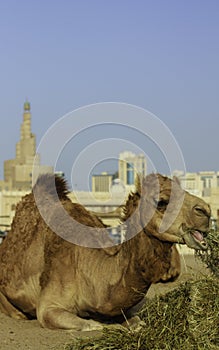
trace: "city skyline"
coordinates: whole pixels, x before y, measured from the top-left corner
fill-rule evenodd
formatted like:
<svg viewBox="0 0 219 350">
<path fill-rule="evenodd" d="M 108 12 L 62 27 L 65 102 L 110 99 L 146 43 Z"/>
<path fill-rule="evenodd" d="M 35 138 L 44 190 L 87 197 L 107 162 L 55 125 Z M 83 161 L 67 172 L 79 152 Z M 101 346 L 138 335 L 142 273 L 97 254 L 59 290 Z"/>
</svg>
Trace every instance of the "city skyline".
<svg viewBox="0 0 219 350">
<path fill-rule="evenodd" d="M 1 101 L 0 112 L 2 127 L 0 142 L 0 178 L 3 179 L 3 161 L 14 157 L 14 145 L 18 141 L 22 112 L 22 104 L 27 97 L 32 107 L 33 132 L 37 135 L 37 145 L 50 127 L 61 117 L 76 108 L 95 103 L 109 101 L 122 102 L 138 106 L 152 112 L 170 129 L 183 153 L 187 171 L 194 172 L 205 170 L 218 171 L 219 163 L 215 154 L 219 146 L 218 92 L 219 74 L 218 60 L 219 56 L 219 2 L 214 0 L 208 2 L 195 0 L 191 1 L 177 2 L 171 0 L 151 2 L 147 1 L 103 2 L 96 0 L 89 2 L 83 0 L 79 2 L 65 0 L 62 2 L 54 1 L 52 5 L 48 2 L 9 1 L 1 3 L 0 19 L 1 51 L 0 64 L 2 69 L 1 78 Z M 70 178 L 71 164 L 71 152 L 69 148 L 59 165 L 66 168 L 67 177 Z M 158 171 L 165 172 L 165 167 L 159 157 L 153 160 Z M 97 130 L 97 137 L 108 135 L 105 130 Z M 133 143 L 137 140 L 137 136 L 129 137 Z M 112 134 L 119 135 L 119 131 L 113 129 Z"/>
<path fill-rule="evenodd" d="M 122 148 L 123 143 L 119 143 L 120 139 L 112 141 L 119 141 L 117 145 L 115 142 L 114 152 L 114 156 L 104 159 L 100 161 L 96 162 L 95 167 L 92 168 L 89 175 L 89 182 L 87 183 L 85 181 L 78 184 L 77 182 L 79 178 L 78 177 L 72 178 L 69 175 L 69 169 L 65 167 L 66 155 L 66 148 L 61 152 L 61 156 L 57 160 L 56 168 L 54 168 L 55 172 L 62 172 L 66 177 L 69 183 L 71 190 L 81 190 L 90 191 L 92 186 L 91 185 L 93 175 L 101 175 L 102 172 L 107 172 L 107 174 L 113 174 L 119 171 L 119 167 L 120 157 L 123 153 L 128 155 L 129 154 L 133 156 L 138 155 L 145 158 L 148 164 L 147 167 L 150 170 L 146 173 L 155 172 L 157 170 L 153 168 L 154 164 L 150 163 L 151 159 L 147 159 L 147 156 L 143 153 L 141 153 L 142 148 L 138 148 L 138 146 L 131 142 L 127 142 L 127 148 Z M 23 105 L 24 110 L 24 114 L 31 110 L 30 102 L 26 99 Z M 180 169 L 172 169 L 175 171 L 172 173 L 163 172 L 164 175 L 170 175 L 179 173 L 180 177 L 184 172 Z M 17 148 L 21 141 L 16 141 L 14 147 L 16 156 L 17 156 L 18 148 Z M 202 169 L 199 171 L 187 172 L 189 173 L 197 173 L 206 171 L 207 173 L 213 169 Z M 91 145 L 85 147 L 85 149 L 100 143 L 96 140 L 93 144 L 91 139 Z M 105 131 L 105 138 L 110 131 L 109 125 L 108 125 Z M 23 134 L 23 125 L 21 122 L 20 127 L 21 138 Z M 113 132 L 118 131 L 118 126 L 112 125 Z M 85 129 L 85 136 L 89 135 L 90 128 Z M 79 169 L 76 169 L 76 173 L 81 170 L 81 165 L 79 161 Z M 70 150 L 72 140 L 66 144 L 70 146 Z M 77 151 L 76 156 L 73 163 L 77 160 Z M 108 144 L 112 140 L 109 137 Z M 102 131 L 104 130 L 104 126 L 102 126 Z M 35 142 L 35 134 L 34 136 L 34 144 Z M 29 124 L 28 128 L 32 127 Z M 27 147 L 27 153 L 29 151 Z M 83 148 L 81 152 L 83 154 Z M 44 169 L 47 169 L 46 165 Z M 219 171 L 219 169 L 213 171 Z M 137 154 L 133 153 L 133 149 L 135 153 Z M 86 158 L 88 156 L 85 154 Z M 67 176 L 66 173 L 66 169 L 67 171 Z M 8 160 L 4 160 L 4 162 Z M 62 169 L 62 165 L 64 166 Z M 11 160 L 8 161 L 11 162 Z M 72 166 L 72 164 L 69 165 Z"/>
</svg>

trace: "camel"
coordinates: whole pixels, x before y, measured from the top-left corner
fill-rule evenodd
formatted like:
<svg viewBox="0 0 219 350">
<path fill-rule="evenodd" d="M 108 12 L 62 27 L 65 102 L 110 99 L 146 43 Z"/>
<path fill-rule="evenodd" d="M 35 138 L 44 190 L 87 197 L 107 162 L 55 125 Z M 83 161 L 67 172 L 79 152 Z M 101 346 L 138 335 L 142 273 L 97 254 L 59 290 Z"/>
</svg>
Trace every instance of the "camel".
<svg viewBox="0 0 219 350">
<path fill-rule="evenodd" d="M 122 220 L 126 228 L 127 240 L 115 246 L 104 243 L 102 248 L 79 245 L 71 242 L 68 238 L 73 234 L 79 237 L 81 233 L 90 237 L 89 227 L 98 233 L 94 238 L 97 242 L 99 231 L 108 233 L 107 228 L 99 218 L 79 204 L 70 202 L 67 185 L 64 179 L 47 174 L 39 177 L 31 193 L 24 196 L 17 206 L 11 229 L 0 248 L 0 310 L 11 317 L 18 319 L 28 319 L 37 318 L 41 326 L 46 328 L 85 331 L 102 329 L 106 323 L 121 322 L 124 317 L 132 317 L 132 310 L 144 298 L 151 284 L 175 280 L 180 275 L 180 262 L 175 243 L 184 244 L 195 249 L 207 249 L 204 236 L 209 230 L 210 207 L 201 199 L 183 190 L 176 178 L 172 179 L 158 174 L 151 174 L 145 177 L 134 193 L 130 193 L 124 208 Z M 67 225 L 58 214 L 56 196 L 66 212 L 79 226 Z M 48 224 L 48 218 L 58 224 L 62 231 L 67 232 L 67 240 L 55 233 Z M 34 191 L 40 196 L 41 209 L 37 206 Z M 47 216 L 46 223 L 42 216 L 43 207 Z M 176 205 L 181 198 L 181 205 Z M 56 186 L 54 191 L 52 183 Z"/>
</svg>

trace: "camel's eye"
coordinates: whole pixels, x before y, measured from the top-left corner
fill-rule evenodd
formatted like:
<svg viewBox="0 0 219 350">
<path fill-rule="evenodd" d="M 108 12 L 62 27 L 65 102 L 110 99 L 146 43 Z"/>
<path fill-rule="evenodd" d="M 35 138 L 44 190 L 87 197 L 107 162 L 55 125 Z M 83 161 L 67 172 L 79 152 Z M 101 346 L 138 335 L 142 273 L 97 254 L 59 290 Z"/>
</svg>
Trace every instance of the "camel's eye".
<svg viewBox="0 0 219 350">
<path fill-rule="evenodd" d="M 159 200 L 157 203 L 157 210 L 161 211 L 159 212 L 164 212 L 166 210 L 168 203 L 168 201 L 166 200 Z"/>
</svg>

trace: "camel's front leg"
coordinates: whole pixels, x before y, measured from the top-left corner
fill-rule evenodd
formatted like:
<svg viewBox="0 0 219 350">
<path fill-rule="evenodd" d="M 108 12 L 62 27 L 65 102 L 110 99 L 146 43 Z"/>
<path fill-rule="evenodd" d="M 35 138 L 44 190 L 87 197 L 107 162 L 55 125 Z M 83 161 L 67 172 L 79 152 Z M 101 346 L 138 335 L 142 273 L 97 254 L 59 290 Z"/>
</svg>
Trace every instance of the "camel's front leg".
<svg viewBox="0 0 219 350">
<path fill-rule="evenodd" d="M 62 329 L 79 331 L 83 331 L 102 330 L 104 326 L 100 323 L 93 320 L 90 320 L 84 319 L 62 308 L 49 307 L 43 310 L 39 308 L 37 312 L 37 318 L 41 325 L 46 328 L 55 329 Z"/>
<path fill-rule="evenodd" d="M 13 306 L 8 300 L 2 292 L 0 292 L 0 311 L 9 316 L 16 319 L 27 319 L 27 317 L 20 311 Z"/>
</svg>

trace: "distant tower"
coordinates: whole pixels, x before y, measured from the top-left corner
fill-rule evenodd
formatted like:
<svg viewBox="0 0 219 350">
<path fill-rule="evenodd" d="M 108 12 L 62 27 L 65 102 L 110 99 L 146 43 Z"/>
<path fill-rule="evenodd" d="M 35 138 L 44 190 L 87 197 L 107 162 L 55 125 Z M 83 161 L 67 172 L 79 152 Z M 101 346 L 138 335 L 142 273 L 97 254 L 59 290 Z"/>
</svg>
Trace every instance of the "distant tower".
<svg viewBox="0 0 219 350">
<path fill-rule="evenodd" d="M 20 128 L 20 140 L 16 145 L 16 158 L 20 164 L 32 164 L 33 162 L 33 157 L 35 156 L 36 150 L 36 138 L 34 134 L 32 134 L 31 129 L 31 119 L 30 104 L 27 100 L 24 104 L 23 121 Z"/>
<path fill-rule="evenodd" d="M 45 165 L 40 165 L 40 155 L 36 153 L 36 139 L 35 135 L 31 131 L 31 113 L 30 102 L 26 101 L 23 108 L 23 121 L 20 128 L 20 139 L 16 145 L 16 158 L 4 161 L 4 186 L 10 189 L 27 190 L 31 189 L 32 183 L 32 176 L 34 159 L 35 159 L 35 163 L 38 167 L 38 173 L 53 173 L 53 167 Z"/>
</svg>

